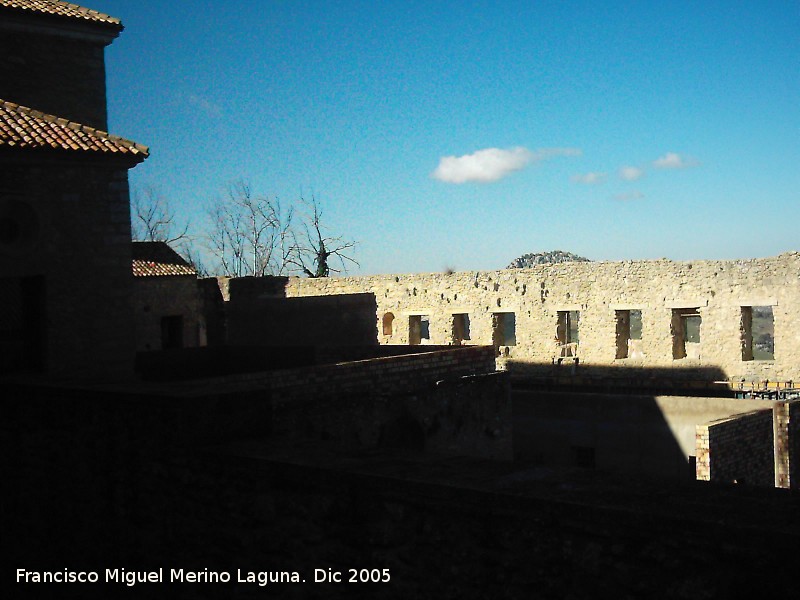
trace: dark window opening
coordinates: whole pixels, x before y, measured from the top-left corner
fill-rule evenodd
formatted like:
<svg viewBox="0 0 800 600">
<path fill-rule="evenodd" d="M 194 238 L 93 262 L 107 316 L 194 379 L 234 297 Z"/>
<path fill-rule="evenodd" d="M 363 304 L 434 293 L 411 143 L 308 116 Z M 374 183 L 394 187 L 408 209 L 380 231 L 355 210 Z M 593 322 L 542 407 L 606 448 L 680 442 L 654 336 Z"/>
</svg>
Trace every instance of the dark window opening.
<svg viewBox="0 0 800 600">
<path fill-rule="evenodd" d="M 162 350 L 183 348 L 183 318 L 180 314 L 176 316 L 166 316 L 161 318 L 161 336 Z"/>
<path fill-rule="evenodd" d="M 0 373 L 8 373 L 24 371 L 44 371 L 46 354 L 45 279 L 41 275 L 27 278 L 0 278 Z"/>
</svg>

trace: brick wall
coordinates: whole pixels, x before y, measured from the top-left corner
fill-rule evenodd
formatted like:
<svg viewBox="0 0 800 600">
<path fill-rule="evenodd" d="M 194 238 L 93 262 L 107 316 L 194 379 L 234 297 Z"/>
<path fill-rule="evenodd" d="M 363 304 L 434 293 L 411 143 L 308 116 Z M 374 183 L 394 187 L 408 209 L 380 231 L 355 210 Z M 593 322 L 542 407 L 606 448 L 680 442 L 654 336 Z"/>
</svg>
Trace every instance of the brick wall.
<svg viewBox="0 0 800 600">
<path fill-rule="evenodd" d="M 699 480 L 745 484 L 771 487 L 775 486 L 775 459 L 773 437 L 773 410 L 765 409 L 711 422 L 697 426 L 696 473 Z"/>
</svg>

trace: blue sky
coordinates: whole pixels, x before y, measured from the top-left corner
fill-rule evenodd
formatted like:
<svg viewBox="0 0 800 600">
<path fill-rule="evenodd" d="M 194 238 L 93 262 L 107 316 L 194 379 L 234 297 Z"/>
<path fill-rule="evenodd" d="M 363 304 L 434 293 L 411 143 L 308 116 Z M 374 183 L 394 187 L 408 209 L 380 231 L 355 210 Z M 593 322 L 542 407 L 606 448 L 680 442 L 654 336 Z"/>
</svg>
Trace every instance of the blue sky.
<svg viewBox="0 0 800 600">
<path fill-rule="evenodd" d="M 132 187 L 155 186 L 200 233 L 206 208 L 234 179 L 245 178 L 260 192 L 286 200 L 313 194 L 321 201 L 330 230 L 358 240 L 356 274 L 502 268 L 524 252 L 561 249 L 599 260 L 652 258 L 693 259 L 768 256 L 795 249 L 800 211 L 800 8 L 797 1 L 727 2 L 310 2 L 288 1 L 191 2 L 95 0 L 86 5 L 121 18 L 126 29 L 107 50 L 110 131 L 151 146 L 151 158 L 131 172 Z"/>
</svg>

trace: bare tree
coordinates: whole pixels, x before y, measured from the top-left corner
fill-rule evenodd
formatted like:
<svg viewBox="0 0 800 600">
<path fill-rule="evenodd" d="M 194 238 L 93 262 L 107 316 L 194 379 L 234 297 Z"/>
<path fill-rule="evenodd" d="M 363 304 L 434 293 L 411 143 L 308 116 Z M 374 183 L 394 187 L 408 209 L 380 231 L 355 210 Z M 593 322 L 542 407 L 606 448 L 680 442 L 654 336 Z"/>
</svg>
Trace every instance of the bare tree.
<svg viewBox="0 0 800 600">
<path fill-rule="evenodd" d="M 216 202 L 208 211 L 211 226 L 207 236 L 209 250 L 217 258 L 219 269 L 225 275 L 237 277 L 246 276 L 283 275 L 289 268 L 289 259 L 292 249 L 291 229 L 294 211 L 291 206 L 285 211 L 277 198 L 272 199 L 254 194 L 248 182 L 240 180 L 229 186 L 226 197 Z"/>
<path fill-rule="evenodd" d="M 358 266 L 358 262 L 351 257 L 350 252 L 356 247 L 356 242 L 340 236 L 330 236 L 323 234 L 322 211 L 316 200 L 313 196 L 311 202 L 304 202 L 311 212 L 308 218 L 303 224 L 303 233 L 299 238 L 293 231 L 293 244 L 289 262 L 296 268 L 310 278 L 328 277 L 332 273 L 345 272 L 348 262 Z M 341 269 L 336 269 L 331 266 L 332 257 L 341 265 Z"/>
<path fill-rule="evenodd" d="M 131 204 L 131 217 L 132 237 L 134 241 L 162 241 L 169 244 L 173 244 L 189 238 L 189 221 L 182 225 L 178 224 L 174 211 L 168 199 L 163 196 L 152 186 L 147 186 L 140 190 L 135 190 L 132 195 Z"/>
<path fill-rule="evenodd" d="M 199 276 L 208 276 L 208 270 L 205 266 L 200 255 L 193 246 L 194 237 L 189 233 L 191 224 L 188 220 L 181 224 L 177 221 L 174 211 L 168 199 L 163 196 L 152 186 L 147 186 L 142 189 L 133 191 L 131 202 L 131 221 L 132 237 L 133 241 L 165 242 L 174 248 L 195 270 Z"/>
</svg>

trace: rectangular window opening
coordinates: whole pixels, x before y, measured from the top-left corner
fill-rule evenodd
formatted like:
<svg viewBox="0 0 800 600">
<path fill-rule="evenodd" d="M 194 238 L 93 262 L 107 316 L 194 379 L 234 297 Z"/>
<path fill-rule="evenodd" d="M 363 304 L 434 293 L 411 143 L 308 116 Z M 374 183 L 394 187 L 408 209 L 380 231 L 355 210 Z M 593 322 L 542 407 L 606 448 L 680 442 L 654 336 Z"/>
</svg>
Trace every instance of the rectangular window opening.
<svg viewBox="0 0 800 600">
<path fill-rule="evenodd" d="M 640 344 L 642 337 L 642 317 L 641 310 L 636 309 L 634 310 L 619 310 L 615 311 L 616 321 L 616 358 L 621 359 L 634 357 L 641 352 Z"/>
<path fill-rule="evenodd" d="M 470 322 L 469 315 L 465 313 L 460 314 L 453 314 L 452 338 L 454 344 L 459 345 L 464 341 L 470 341 Z"/>
<path fill-rule="evenodd" d="M 577 356 L 579 340 L 579 325 L 580 315 L 579 311 L 558 311 L 557 316 L 556 341 L 558 349 L 557 355 L 561 357 Z"/>
<path fill-rule="evenodd" d="M 183 318 L 180 314 L 173 316 L 165 316 L 161 318 L 161 334 L 162 350 L 183 348 Z"/>
<path fill-rule="evenodd" d="M 509 312 L 507 313 L 493 313 L 493 342 L 495 346 L 516 346 L 516 324 L 515 313 Z"/>
<path fill-rule="evenodd" d="M 430 317 L 427 315 L 411 315 L 409 318 L 409 345 L 419 345 L 430 339 Z"/>
<path fill-rule="evenodd" d="M 774 315 L 772 306 L 742 306 L 741 311 L 741 344 L 743 361 L 762 360 L 774 360 Z"/>
<path fill-rule="evenodd" d="M 699 313 L 699 308 L 680 308 L 672 310 L 672 320 L 671 325 L 673 344 L 673 359 L 694 358 L 699 358 L 699 346 L 701 337 L 701 327 L 702 319 Z"/>
</svg>

